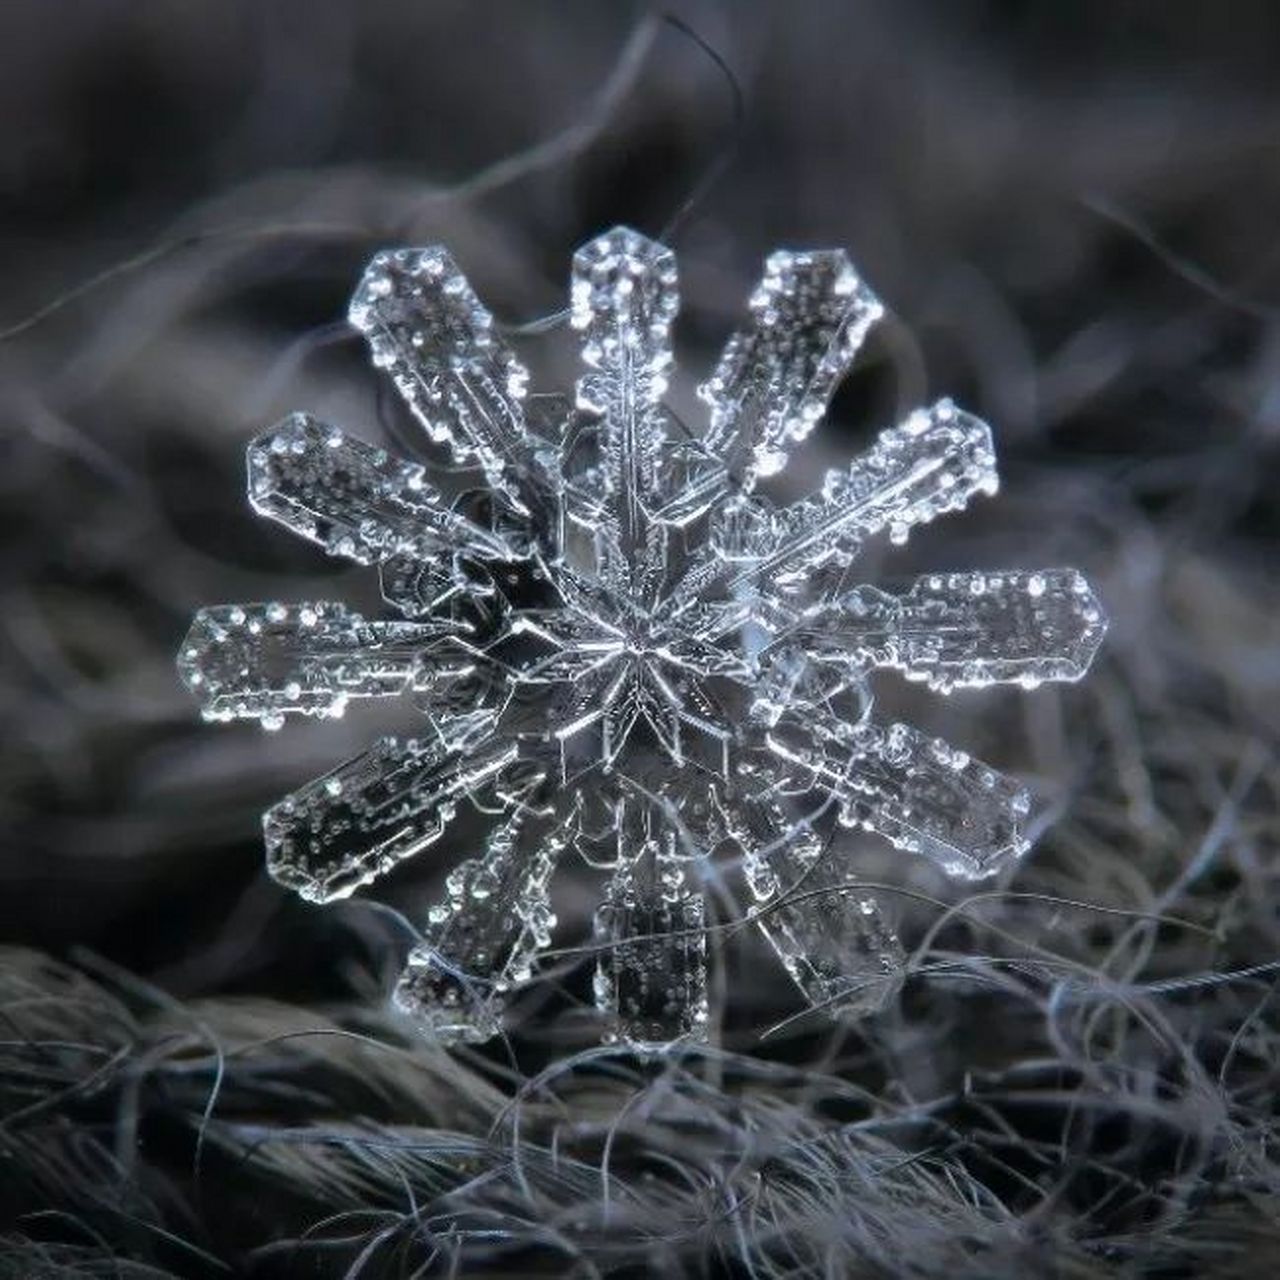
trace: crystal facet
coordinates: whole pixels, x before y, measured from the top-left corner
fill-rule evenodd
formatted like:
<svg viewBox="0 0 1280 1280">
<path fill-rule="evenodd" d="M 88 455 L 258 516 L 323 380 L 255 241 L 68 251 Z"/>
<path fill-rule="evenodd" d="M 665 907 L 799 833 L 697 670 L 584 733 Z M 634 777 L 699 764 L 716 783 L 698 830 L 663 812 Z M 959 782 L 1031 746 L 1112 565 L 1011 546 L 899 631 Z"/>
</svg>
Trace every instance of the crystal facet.
<svg viewBox="0 0 1280 1280">
<path fill-rule="evenodd" d="M 507 992 L 530 978 L 537 953 L 549 945 L 556 920 L 550 905 L 549 886 L 559 858 L 569 840 L 568 827 L 548 830 L 546 822 L 531 823 L 525 811 L 517 809 L 490 831 L 483 856 L 462 863 L 446 877 L 446 899 L 430 910 L 423 940 L 412 950 L 395 992 L 395 1004 L 443 1040 L 485 1040 L 501 1029 L 501 1016 Z"/>
<path fill-rule="evenodd" d="M 597 914 L 596 929 L 601 948 L 595 980 L 596 1001 L 608 1016 L 606 1039 L 622 1039 L 645 1050 L 660 1047 L 676 1039 L 701 1033 L 707 1021 L 705 909 L 702 894 L 678 851 L 676 833 L 669 825 L 661 826 L 654 806 L 622 801 L 617 826 L 618 859 L 606 896 Z"/>
<path fill-rule="evenodd" d="M 275 804 L 264 817 L 269 871 L 315 903 L 344 897 L 456 830 L 466 840 L 485 821 L 488 838 L 450 873 L 395 991 L 396 1004 L 442 1042 L 483 1039 L 500 1031 L 509 992 L 531 979 L 554 930 L 550 882 L 568 851 L 610 874 L 595 924 L 595 994 L 606 1036 L 648 1050 L 704 1035 L 708 1021 L 704 879 L 718 849 L 737 849 L 754 921 L 810 1008 L 856 1020 L 894 998 L 905 964 L 887 906 L 855 877 L 840 829 L 859 826 L 965 880 L 993 875 L 1024 853 L 1029 794 L 1019 783 L 916 728 L 875 717 L 875 671 L 890 670 L 935 689 L 1077 680 L 1086 672 L 1107 625 L 1095 595 L 1074 569 L 939 573 L 894 587 L 858 583 L 849 571 L 870 539 L 904 542 L 912 529 L 998 488 L 990 429 L 946 400 L 915 412 L 803 499 L 778 505 L 768 484 L 815 426 L 882 307 L 841 251 L 777 252 L 769 256 L 744 329 L 731 338 L 701 393 L 711 417 L 701 438 L 665 405 L 679 290 L 670 249 L 622 227 L 587 243 L 573 258 L 571 316 L 585 368 L 572 397 L 529 394 L 527 372 L 443 248 L 389 250 L 374 257 L 353 298 L 349 317 L 449 465 L 428 483 L 429 464 L 398 458 L 304 414 L 294 414 L 248 446 L 249 496 L 254 509 L 341 557 L 379 568 L 383 596 L 400 618 L 370 621 L 336 602 L 216 606 L 199 611 L 179 654 L 179 671 L 211 720 L 248 718 L 277 729 L 289 715 L 339 716 L 351 698 L 408 696 L 424 718 L 420 738 L 388 738 Z M 478 471 L 482 485 L 457 483 L 458 468 Z"/>
</svg>

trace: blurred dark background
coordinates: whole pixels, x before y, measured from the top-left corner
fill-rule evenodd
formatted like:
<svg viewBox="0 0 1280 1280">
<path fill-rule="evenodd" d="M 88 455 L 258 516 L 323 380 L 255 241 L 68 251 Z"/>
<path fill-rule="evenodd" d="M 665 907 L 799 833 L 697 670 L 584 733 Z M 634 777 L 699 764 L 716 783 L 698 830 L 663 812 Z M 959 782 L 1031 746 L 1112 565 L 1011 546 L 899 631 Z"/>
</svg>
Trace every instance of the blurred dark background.
<svg viewBox="0 0 1280 1280">
<path fill-rule="evenodd" d="M 363 262 L 384 245 L 445 242 L 500 319 L 517 326 L 558 311 L 574 246 L 617 221 L 666 237 L 679 252 L 683 296 L 675 402 L 696 415 L 692 390 L 736 319 L 772 247 L 844 245 L 891 311 L 795 473 L 800 486 L 913 405 L 946 393 L 993 423 L 1004 485 L 1000 499 L 925 530 L 895 567 L 1076 564 L 1094 579 L 1113 619 L 1106 651 L 1088 683 L 1061 691 L 960 696 L 921 711 L 931 725 L 1034 783 L 1054 825 L 1014 888 L 1195 919 L 1208 939 L 1046 914 L 1001 923 L 1128 981 L 1220 972 L 1277 958 L 1275 749 L 1280 720 L 1280 503 L 1280 9 L 1273 3 L 695 3 L 662 10 L 626 3 L 270 2 L 11 0 L 0 8 L 0 374 L 5 399 L 0 459 L 0 833 L 0 940 L 83 963 L 118 965 L 179 1001 L 245 995 L 318 1004 L 377 1002 L 407 941 L 392 915 L 358 901 L 319 911 L 290 900 L 261 870 L 260 810 L 385 728 L 386 708 L 267 736 L 251 726 L 204 727 L 172 664 L 193 609 L 210 602 L 335 596 L 369 604 L 370 582 L 252 515 L 243 498 L 246 439 L 302 406 L 371 439 L 412 435 L 341 320 Z M 789 1013 L 786 984 L 766 978 L 726 1014 L 729 1040 L 748 1052 L 760 1023 Z M 546 387 L 573 377 L 570 336 L 554 323 L 520 341 Z M 435 891 L 451 850 L 370 896 L 410 915 Z M 869 867 L 937 895 L 944 886 L 871 850 Z M 788 1062 L 828 1050 L 808 1031 L 767 1052 Z M 561 906 L 570 932 L 587 918 L 588 889 L 567 885 Z M 544 1031 L 516 1044 L 538 1066 L 560 1051 Z M 573 976 L 535 1017 L 549 1021 L 585 987 Z M 959 1080 L 972 1063 L 952 1041 L 936 1076 Z M 926 989 L 913 995 L 922 1024 L 938 1013 Z M 1233 1004 L 1214 1035 L 1245 1034 Z M 1036 1052 L 1030 1030 L 1008 1058 Z"/>
</svg>

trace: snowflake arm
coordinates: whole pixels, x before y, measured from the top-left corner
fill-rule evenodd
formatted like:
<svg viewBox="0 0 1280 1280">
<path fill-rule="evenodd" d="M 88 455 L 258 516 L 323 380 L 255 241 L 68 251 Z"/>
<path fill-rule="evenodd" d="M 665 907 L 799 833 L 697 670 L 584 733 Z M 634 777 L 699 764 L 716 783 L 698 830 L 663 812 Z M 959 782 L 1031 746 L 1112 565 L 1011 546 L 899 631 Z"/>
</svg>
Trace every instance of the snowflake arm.
<svg viewBox="0 0 1280 1280">
<path fill-rule="evenodd" d="M 211 607 L 198 611 L 180 653 L 179 671 L 188 688 L 201 699 L 206 719 L 256 718 L 267 728 L 279 728 L 285 715 L 340 716 L 351 697 L 388 697 L 433 686 L 450 668 L 449 628 L 439 623 L 369 622 L 337 602 L 310 602 L 288 606 L 278 603 Z"/>
<path fill-rule="evenodd" d="M 256 511 L 334 553 L 368 566 L 404 554 L 423 561 L 455 548 L 472 548 L 491 558 L 515 558 L 519 552 L 493 532 L 471 522 L 444 505 L 438 493 L 425 482 L 423 466 L 397 459 L 384 450 L 346 436 L 339 430 L 299 412 L 251 442 L 248 451 L 249 498 Z"/>
<path fill-rule="evenodd" d="M 681 1038 L 703 1036 L 707 1021 L 705 907 L 701 891 L 677 849 L 676 834 L 655 805 L 628 795 L 618 807 L 618 861 L 594 926 L 600 951 L 594 982 L 595 1001 L 606 1021 L 606 1039 L 621 1040 L 643 1050 L 660 1049 Z"/>
<path fill-rule="evenodd" d="M 346 897 L 438 841 L 454 817 L 460 801 L 475 795 L 519 758 L 516 743 L 494 737 L 475 750 L 467 751 L 435 739 L 401 740 L 385 736 L 363 753 L 293 793 L 267 811 L 263 818 L 268 870 L 277 881 L 310 901 L 323 903 Z"/>
<path fill-rule="evenodd" d="M 661 501 L 659 481 L 668 425 L 662 404 L 672 360 L 670 329 L 678 304 L 675 258 L 669 249 L 621 227 L 590 242 L 574 256 L 571 319 L 582 338 L 582 358 L 588 370 L 577 385 L 577 407 L 600 417 L 599 442 L 601 472 L 609 500 L 598 535 L 602 577 L 607 586 L 647 598 L 655 587 L 665 550 L 664 529 L 652 516 Z"/>
<path fill-rule="evenodd" d="M 806 707 L 803 717 L 787 716 L 769 734 L 768 743 L 781 759 L 797 769 L 806 786 L 823 790 L 838 801 L 842 823 L 878 833 L 904 851 L 925 856 L 951 876 L 962 879 L 980 879 L 996 874 L 1028 849 L 1021 825 L 1030 807 L 1030 796 L 1020 784 L 961 751 L 906 724 L 865 721 L 854 728 L 815 707 Z"/>
<path fill-rule="evenodd" d="M 812 656 L 852 663 L 855 667 L 895 669 L 941 693 L 960 687 L 981 687 L 1000 682 L 1017 682 L 1030 689 L 1045 681 L 1077 681 L 1086 673 L 1106 629 L 1097 599 L 1082 575 L 1068 568 L 1036 571 L 979 572 L 925 575 L 899 595 L 863 585 L 809 614 L 787 640 L 801 643 Z"/>
<path fill-rule="evenodd" d="M 548 824 L 546 816 L 518 807 L 490 831 L 482 857 L 463 862 L 446 877 L 446 897 L 429 910 L 423 939 L 411 952 L 394 993 L 395 1004 L 443 1043 L 482 1041 L 498 1033 L 508 992 L 530 979 L 536 956 L 549 945 L 556 922 L 549 896 L 550 881 L 573 833 L 568 822 Z"/>
<path fill-rule="evenodd" d="M 902 948 L 877 897 L 841 876 L 836 852 L 824 849 L 821 837 L 806 823 L 796 824 L 775 799 L 744 798 L 726 808 L 729 832 L 742 851 L 745 879 L 756 902 L 755 923 L 810 1006 L 836 1018 L 855 1020 L 888 1005 L 900 988 L 905 960 Z"/>
<path fill-rule="evenodd" d="M 929 409 L 915 412 L 899 426 L 882 432 L 872 448 L 856 458 L 846 470 L 831 470 L 819 492 L 779 510 L 745 495 L 724 502 L 713 523 L 708 547 L 695 559 L 670 599 L 675 614 L 704 600 L 714 589 L 732 594 L 745 585 L 762 584 L 768 598 L 805 580 L 827 564 L 849 565 L 867 539 L 887 530 L 892 541 L 902 543 L 912 527 L 961 508 L 977 493 L 993 494 L 998 486 L 989 427 L 944 399 Z"/>
<path fill-rule="evenodd" d="M 529 373 L 494 331 L 493 319 L 445 249 L 437 246 L 420 250 L 402 249 L 376 254 L 351 300 L 348 319 L 368 339 L 375 365 L 388 371 L 395 385 L 432 440 L 447 445 L 457 462 L 479 464 L 491 485 L 526 515 L 538 505 L 548 484 L 539 452 L 541 442 L 529 432 L 524 407 Z"/>
<path fill-rule="evenodd" d="M 773 475 L 784 467 L 791 447 L 805 438 L 824 414 L 831 395 L 852 362 L 870 328 L 883 315 L 883 307 L 857 275 L 844 250 L 804 252 L 779 251 L 768 256 L 762 280 L 749 301 L 753 324 L 730 339 L 711 378 L 698 391 L 712 411 L 705 444 L 749 490 L 757 479 Z"/>
<path fill-rule="evenodd" d="M 873 448 L 855 459 L 846 471 L 829 471 L 821 492 L 760 518 L 756 507 L 728 507 L 726 520 L 716 532 L 716 550 L 727 562 L 741 565 L 729 585 L 756 578 L 775 587 L 789 583 L 831 560 L 848 565 L 868 538 L 887 530 L 892 541 L 904 542 L 910 529 L 951 511 L 961 510 L 976 493 L 995 493 L 998 484 L 989 427 L 944 399 L 928 410 L 917 411 L 899 426 L 882 432 Z"/>
</svg>

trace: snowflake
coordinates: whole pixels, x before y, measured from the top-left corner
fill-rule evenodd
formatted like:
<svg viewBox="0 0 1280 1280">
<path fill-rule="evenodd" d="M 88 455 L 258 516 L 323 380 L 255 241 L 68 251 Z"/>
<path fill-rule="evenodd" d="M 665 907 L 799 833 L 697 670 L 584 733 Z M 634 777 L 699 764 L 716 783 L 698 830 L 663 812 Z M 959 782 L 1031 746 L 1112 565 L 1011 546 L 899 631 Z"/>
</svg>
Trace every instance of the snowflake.
<svg viewBox="0 0 1280 1280">
<path fill-rule="evenodd" d="M 876 898 L 851 880 L 830 840 L 836 825 L 863 827 L 965 879 L 989 876 L 1023 854 L 1028 794 L 1014 781 L 916 728 L 875 718 L 869 675 L 887 667 L 936 689 L 1081 678 L 1106 627 L 1086 580 L 1070 569 L 931 574 L 894 593 L 848 581 L 866 541 L 883 533 L 900 544 L 912 528 L 998 487 L 988 426 L 946 401 L 914 413 L 803 500 L 777 506 L 761 490 L 814 427 L 881 307 L 841 251 L 774 252 L 750 304 L 750 324 L 730 340 L 701 394 L 710 424 L 698 438 L 664 405 L 678 292 L 674 254 L 631 230 L 615 229 L 586 245 L 573 258 L 572 313 L 585 367 L 573 399 L 528 394 L 528 376 L 446 251 L 438 247 L 378 253 L 355 292 L 349 314 L 416 417 L 455 465 L 483 472 L 484 486 L 446 495 L 423 468 L 296 413 L 248 446 L 249 498 L 255 510 L 346 559 L 380 568 L 382 593 L 400 618 L 372 622 L 336 602 L 223 606 L 199 611 L 178 660 L 208 719 L 255 718 L 272 730 L 288 715 L 339 716 L 351 698 L 409 695 L 424 717 L 421 737 L 387 738 L 276 804 L 263 816 L 269 868 L 276 880 L 319 904 L 345 896 L 440 840 L 463 805 L 491 824 L 482 853 L 454 869 L 396 988 L 396 1002 L 442 1040 L 484 1039 L 498 1031 L 505 1001 L 552 939 L 551 878 L 568 850 L 610 873 L 597 919 L 595 996 L 610 1038 L 650 1047 L 703 1032 L 707 1018 L 703 875 L 717 846 L 737 848 L 758 925 L 811 1006 L 850 1019 L 882 1006 L 900 983 L 902 950 Z"/>
</svg>

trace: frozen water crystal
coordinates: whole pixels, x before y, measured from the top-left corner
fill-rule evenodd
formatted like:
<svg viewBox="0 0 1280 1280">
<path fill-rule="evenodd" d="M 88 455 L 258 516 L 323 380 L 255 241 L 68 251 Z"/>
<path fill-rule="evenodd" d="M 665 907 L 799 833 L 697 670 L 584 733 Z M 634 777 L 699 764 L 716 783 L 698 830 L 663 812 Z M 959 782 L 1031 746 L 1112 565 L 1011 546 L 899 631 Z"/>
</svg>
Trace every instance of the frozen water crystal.
<svg viewBox="0 0 1280 1280">
<path fill-rule="evenodd" d="M 891 669 L 934 690 L 1081 678 L 1106 627 L 1090 586 L 1072 569 L 937 573 L 891 591 L 850 579 L 862 546 L 880 536 L 900 544 L 913 528 L 998 487 L 989 428 L 946 400 L 909 415 L 806 498 L 779 506 L 766 489 L 816 423 L 882 308 L 842 251 L 772 253 L 750 305 L 750 323 L 730 340 L 701 394 L 711 419 L 699 438 L 664 406 L 678 293 L 675 255 L 633 231 L 617 228 L 574 255 L 571 315 L 585 366 L 572 398 L 528 393 L 528 374 L 445 249 L 400 249 L 377 254 L 355 292 L 349 317 L 450 467 L 475 469 L 484 481 L 465 489 L 303 413 L 290 416 L 248 446 L 249 498 L 256 510 L 338 556 L 379 568 L 383 596 L 400 618 L 370 621 L 337 602 L 235 605 L 200 610 L 180 651 L 179 671 L 211 720 L 253 719 L 274 730 L 290 715 L 339 716 L 352 698 L 409 696 L 423 716 L 421 737 L 388 738 L 278 802 L 263 817 L 270 873 L 320 904 L 346 896 L 442 838 L 464 811 L 466 832 L 489 824 L 480 852 L 453 868 L 396 988 L 396 1003 L 442 1041 L 480 1040 L 499 1032 L 508 992 L 531 979 L 554 930 L 550 882 L 567 852 L 609 872 L 596 924 L 595 992 L 607 1036 L 649 1050 L 703 1034 L 708 1019 L 703 881 L 717 849 L 737 849 L 753 920 L 810 1007 L 840 1018 L 861 1018 L 893 998 L 904 962 L 888 911 L 851 873 L 839 830 L 859 826 L 965 880 L 994 875 L 1026 851 L 1027 791 L 958 748 L 875 714 L 872 673 Z"/>
<path fill-rule="evenodd" d="M 675 828 L 662 820 L 656 807 L 624 798 L 618 808 L 616 863 L 604 901 L 597 914 L 596 930 L 601 946 L 595 981 L 596 1002 L 609 1016 L 608 1036 L 623 1036 L 639 1048 L 652 1049 L 701 1030 L 707 1021 L 705 911 L 701 891 L 684 865 Z"/>
</svg>

